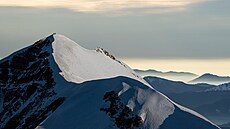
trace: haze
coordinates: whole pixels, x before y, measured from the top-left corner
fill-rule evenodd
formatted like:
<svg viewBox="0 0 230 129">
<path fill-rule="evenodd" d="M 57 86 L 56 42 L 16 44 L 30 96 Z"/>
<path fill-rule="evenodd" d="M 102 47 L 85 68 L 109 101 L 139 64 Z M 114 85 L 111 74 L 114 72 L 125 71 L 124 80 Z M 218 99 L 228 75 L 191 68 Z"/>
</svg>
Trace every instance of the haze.
<svg viewBox="0 0 230 129">
<path fill-rule="evenodd" d="M 103 0 L 72 0 L 68 1 L 64 0 L 48 0 L 50 1 L 36 0 L 32 1 L 26 0 L 17 1 L 13 0 L 4 1 L 0 0 L 0 58 L 4 57 L 16 50 L 32 43 L 36 40 L 55 32 L 63 34 L 77 42 L 85 48 L 93 49 L 99 46 L 104 48 L 111 52 L 118 57 L 122 59 L 134 68 L 147 69 L 151 68 L 164 71 L 171 70 L 188 71 L 200 74 L 207 72 L 225 75 L 229 75 L 230 45 L 230 0 L 146 0 L 142 1 L 114 0 L 105 1 Z"/>
</svg>

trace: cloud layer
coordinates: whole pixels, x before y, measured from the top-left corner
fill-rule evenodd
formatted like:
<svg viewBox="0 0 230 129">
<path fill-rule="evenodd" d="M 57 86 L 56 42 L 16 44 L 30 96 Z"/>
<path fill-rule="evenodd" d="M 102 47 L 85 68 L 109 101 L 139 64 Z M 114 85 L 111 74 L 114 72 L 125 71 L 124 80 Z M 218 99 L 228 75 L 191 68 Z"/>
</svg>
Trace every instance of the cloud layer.
<svg viewBox="0 0 230 129">
<path fill-rule="evenodd" d="M 28 0 L 19 0 L 21 1 L 15 0 L 9 0 L 5 1 L 0 1 L 0 6 L 9 6 L 30 7 L 51 8 L 63 8 L 70 9 L 77 12 L 105 13 L 110 12 L 124 11 L 124 10 L 128 11 L 129 9 L 130 13 L 132 10 L 139 9 L 139 11 L 150 13 L 161 13 L 177 11 L 179 10 L 186 9 L 186 7 L 192 4 L 193 4 L 205 1 L 206 0 L 48 0 L 50 1 L 44 0 L 32 0 L 34 1 Z"/>
</svg>

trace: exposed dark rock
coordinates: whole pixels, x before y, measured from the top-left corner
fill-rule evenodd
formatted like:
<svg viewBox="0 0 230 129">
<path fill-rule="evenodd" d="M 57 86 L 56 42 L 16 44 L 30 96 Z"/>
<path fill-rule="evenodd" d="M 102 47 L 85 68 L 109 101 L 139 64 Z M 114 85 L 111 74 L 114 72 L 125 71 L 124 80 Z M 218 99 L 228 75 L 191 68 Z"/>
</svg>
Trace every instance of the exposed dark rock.
<svg viewBox="0 0 230 129">
<path fill-rule="evenodd" d="M 24 57 L 20 55 L 17 55 L 13 56 L 13 57 L 11 61 L 10 68 L 12 68 L 20 70 L 24 70 L 28 67 L 29 61 Z"/>
<path fill-rule="evenodd" d="M 0 64 L 0 68 L 9 68 L 9 60 L 5 61 Z"/>
<path fill-rule="evenodd" d="M 30 116 L 26 118 L 24 123 L 21 123 L 17 120 L 19 119 L 24 115 L 30 111 L 33 106 L 31 105 L 30 105 L 21 112 L 13 117 L 9 121 L 3 128 L 4 129 L 12 129 L 18 127 L 22 128 L 23 129 L 33 129 L 37 127 L 46 117 L 54 111 L 64 102 L 64 98 L 59 98 L 55 100 L 49 105 L 45 108 L 38 111 L 34 113 Z"/>
<path fill-rule="evenodd" d="M 106 108 L 101 108 L 100 111 L 104 111 L 114 122 L 114 126 L 116 126 L 121 129 L 131 129 L 140 127 L 143 122 L 142 118 L 139 116 L 134 114 L 130 108 L 122 103 L 118 95 L 119 94 L 114 91 L 110 91 L 105 94 L 103 99 L 104 99 L 105 102 L 110 102 L 110 106 Z"/>
<path fill-rule="evenodd" d="M 64 97 L 57 98 L 54 90 L 55 82 L 53 76 L 53 72 L 50 66 L 49 60 L 50 56 L 48 45 L 49 46 L 53 40 L 53 37 L 49 37 L 46 39 L 37 41 L 36 43 L 31 46 L 12 55 L 10 59 L 6 61 L 2 62 L 0 60 L 0 84 L 3 96 L 3 109 L 0 113 L 0 128 L 7 129 L 13 129 L 17 128 L 28 129 L 33 129 L 39 125 L 47 116 L 53 112 L 64 102 Z"/>
<path fill-rule="evenodd" d="M 38 58 L 40 58 L 44 59 L 48 57 L 50 55 L 49 52 L 46 51 L 44 52 L 40 54 L 39 54 Z"/>
</svg>

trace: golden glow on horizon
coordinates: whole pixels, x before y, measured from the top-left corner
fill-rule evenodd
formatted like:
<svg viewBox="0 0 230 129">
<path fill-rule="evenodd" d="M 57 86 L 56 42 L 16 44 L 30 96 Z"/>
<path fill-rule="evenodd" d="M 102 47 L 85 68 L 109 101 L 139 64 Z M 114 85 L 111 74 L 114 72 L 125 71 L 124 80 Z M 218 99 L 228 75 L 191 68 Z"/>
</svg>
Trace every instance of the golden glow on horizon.
<svg viewBox="0 0 230 129">
<path fill-rule="evenodd" d="M 161 71 L 170 71 L 187 72 L 191 72 L 196 74 L 201 75 L 205 73 L 209 73 L 216 74 L 224 76 L 230 76 L 230 59 L 167 59 L 133 59 L 125 58 L 121 60 L 131 67 L 131 68 L 136 69 L 143 69 L 141 70 L 153 69 Z"/>
<path fill-rule="evenodd" d="M 73 10 L 79 12 L 107 12 L 120 10 L 124 9 L 147 8 L 154 8 L 154 7 L 158 8 L 162 8 L 172 10 L 184 8 L 189 5 L 192 4 L 205 1 L 205 0 L 154 0 L 131 0 L 133 1 L 127 0 L 77 0 L 10 0 L 4 1 L 6 0 L 0 0 L 0 6 L 9 6 L 30 7 L 38 7 L 59 8 L 65 8 Z"/>
</svg>

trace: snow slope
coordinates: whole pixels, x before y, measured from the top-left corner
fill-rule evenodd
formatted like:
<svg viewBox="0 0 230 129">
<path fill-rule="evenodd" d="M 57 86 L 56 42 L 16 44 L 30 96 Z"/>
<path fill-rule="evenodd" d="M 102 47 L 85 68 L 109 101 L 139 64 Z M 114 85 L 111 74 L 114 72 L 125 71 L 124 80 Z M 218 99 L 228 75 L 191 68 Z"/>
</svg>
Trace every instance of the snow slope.
<svg viewBox="0 0 230 129">
<path fill-rule="evenodd" d="M 107 91 L 114 91 L 119 94 L 119 96 L 123 103 L 127 105 L 134 113 L 142 117 L 145 123 L 140 127 L 147 128 L 158 128 L 163 122 L 167 117 L 173 113 L 174 108 L 173 104 L 168 101 L 162 96 L 148 87 L 138 82 L 128 78 L 120 77 L 112 79 L 100 80 L 88 82 L 81 84 L 77 87 L 74 88 L 70 91 L 78 94 L 72 94 L 61 107 L 44 122 L 41 127 L 48 129 L 52 129 L 53 128 L 57 129 L 68 128 L 79 128 L 83 129 L 90 128 L 88 129 L 95 128 L 99 129 L 110 128 L 117 128 L 111 120 L 112 118 L 108 116 L 105 112 L 100 111 L 100 108 L 109 106 L 103 101 L 103 97 Z"/>
<path fill-rule="evenodd" d="M 149 129 L 171 129 L 170 127 L 174 127 L 178 126 L 178 129 L 198 129 L 196 128 L 205 129 L 215 129 L 219 128 L 209 122 L 204 118 L 200 115 L 192 111 L 173 103 L 169 101 L 163 96 L 157 92 L 141 83 L 132 79 L 124 77 L 117 77 L 117 78 L 101 80 L 92 81 L 81 84 L 71 90 L 71 92 L 77 93 L 71 95 L 64 104 L 59 107 L 56 111 L 37 128 L 52 129 L 64 129 L 62 128 L 73 129 L 77 128 L 86 129 L 112 129 L 119 128 L 115 126 L 116 120 L 99 110 L 103 107 L 108 107 L 108 103 L 102 101 L 104 96 L 106 92 L 111 91 L 117 92 L 123 104 L 127 105 L 131 109 L 133 114 L 136 114 L 142 118 L 143 122 L 138 128 Z"/>
<path fill-rule="evenodd" d="M 104 49 L 100 48 L 93 50 L 88 50 L 83 48 L 74 42 L 62 35 L 55 34 L 41 40 L 26 48 L 18 51 L 0 61 L 0 86 L 3 87 L 3 93 L 4 99 L 2 112 L 0 112 L 0 128 L 24 128 L 61 129 L 101 129 L 124 128 L 135 128 L 152 129 L 165 128 L 169 129 L 172 126 L 178 126 L 173 123 L 183 123 L 176 129 L 218 129 L 218 127 L 202 116 L 173 102 L 163 95 L 149 86 L 149 84 L 136 74 L 125 64 L 118 60 Z"/>
<path fill-rule="evenodd" d="M 74 87 L 70 92 L 74 91 L 79 94 L 72 94 L 61 107 L 40 126 L 44 128 L 65 128 L 69 125 L 76 125 L 76 127 L 73 126 L 69 128 L 112 128 L 114 124 L 110 121 L 108 116 L 99 110 L 104 103 L 101 101 L 106 91 L 110 91 L 112 90 L 117 92 L 125 105 L 126 105 L 141 117 L 144 122 L 142 128 L 157 129 L 168 117 L 174 113 L 175 106 L 179 108 L 182 112 L 186 111 L 189 114 L 194 114 L 198 119 L 202 119 L 207 125 L 202 125 L 211 128 L 217 128 L 209 123 L 207 119 L 196 113 L 178 105 L 173 103 L 164 96 L 153 89 L 141 78 L 137 75 L 125 64 L 119 61 L 114 57 L 102 49 L 90 50 L 83 48 L 71 40 L 61 35 L 54 35 L 53 52 L 54 58 L 61 71 L 61 75 L 69 82 L 81 83 L 78 87 Z M 129 84 L 130 79 L 120 79 L 119 76 L 123 76 L 134 79 L 144 84 L 133 81 Z M 109 78 L 119 77 L 114 79 L 109 79 Z M 94 107 L 90 107 L 93 103 Z M 58 125 L 56 121 L 60 121 Z M 189 126 L 193 127 L 193 123 Z M 98 80 L 95 82 L 91 80 Z"/>
<path fill-rule="evenodd" d="M 54 35 L 54 39 L 55 39 L 52 45 L 54 58 L 59 67 L 62 72 L 61 73 L 66 80 L 71 82 L 80 83 L 87 81 L 101 79 L 106 78 L 110 78 L 120 76 L 125 76 L 138 80 L 147 85 L 149 85 L 140 77 L 128 66 L 120 61 L 119 61 L 105 50 L 101 48 L 97 48 L 96 50 L 89 50 L 84 48 L 80 46 L 76 43 L 68 38 L 62 35 Z"/>
</svg>

